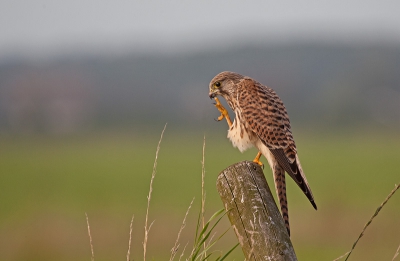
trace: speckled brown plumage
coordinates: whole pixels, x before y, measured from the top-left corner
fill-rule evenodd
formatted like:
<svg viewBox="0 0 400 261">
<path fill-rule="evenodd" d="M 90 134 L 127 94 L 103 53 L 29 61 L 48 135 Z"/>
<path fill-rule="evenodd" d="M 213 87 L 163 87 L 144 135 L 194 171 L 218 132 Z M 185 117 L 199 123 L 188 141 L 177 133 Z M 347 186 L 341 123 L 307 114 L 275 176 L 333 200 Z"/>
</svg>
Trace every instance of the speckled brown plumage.
<svg viewBox="0 0 400 261">
<path fill-rule="evenodd" d="M 264 157 L 266 157 L 274 175 L 275 186 L 280 204 L 282 215 L 284 219 L 289 233 L 290 233 L 285 178 L 285 172 L 289 174 L 311 202 L 315 209 L 317 209 L 312 193 L 300 164 L 295 143 L 293 138 L 289 118 L 285 106 L 274 90 L 248 77 L 232 72 L 222 72 L 214 77 L 210 83 L 209 88 L 210 92 L 209 94 L 210 98 L 214 98 L 218 95 L 224 97 L 229 105 L 235 113 L 235 118 L 228 131 L 228 137 L 232 142 L 234 146 L 243 151 L 253 146 L 257 147 Z M 221 112 L 225 109 L 218 103 L 217 107 Z"/>
</svg>

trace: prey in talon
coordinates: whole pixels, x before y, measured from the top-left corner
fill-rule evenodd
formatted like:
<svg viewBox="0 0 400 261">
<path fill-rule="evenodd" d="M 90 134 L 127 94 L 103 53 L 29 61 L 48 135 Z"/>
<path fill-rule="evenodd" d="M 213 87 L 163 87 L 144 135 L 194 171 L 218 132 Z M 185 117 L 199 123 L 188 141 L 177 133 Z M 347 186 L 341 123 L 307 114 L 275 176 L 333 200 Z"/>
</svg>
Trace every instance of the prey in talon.
<svg viewBox="0 0 400 261">
<path fill-rule="evenodd" d="M 290 236 L 290 231 L 286 190 L 285 173 L 289 174 L 306 196 L 316 210 L 317 209 L 312 192 L 300 163 L 287 112 L 283 103 L 274 90 L 264 85 L 249 77 L 232 72 L 226 71 L 220 73 L 213 78 L 209 85 L 209 97 L 215 99 L 215 105 L 221 113 L 217 120 L 226 119 L 229 127 L 228 132 L 228 137 L 231 141 L 234 147 L 236 147 L 242 152 L 252 147 L 258 148 L 258 153 L 253 161 L 261 166 L 260 156 L 264 156 L 267 160 L 272 170 L 274 177 L 276 191 L 280 205 L 281 211 L 287 230 Z M 217 96 L 223 97 L 235 114 L 234 122 L 231 122 L 227 111 L 221 104 Z"/>
</svg>

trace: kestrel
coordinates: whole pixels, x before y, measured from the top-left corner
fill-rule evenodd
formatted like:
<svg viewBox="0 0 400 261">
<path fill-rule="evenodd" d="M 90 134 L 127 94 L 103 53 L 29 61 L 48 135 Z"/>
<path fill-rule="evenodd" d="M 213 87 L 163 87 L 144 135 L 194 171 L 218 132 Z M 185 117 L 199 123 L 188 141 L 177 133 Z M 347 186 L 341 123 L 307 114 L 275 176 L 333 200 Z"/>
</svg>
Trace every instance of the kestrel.
<svg viewBox="0 0 400 261">
<path fill-rule="evenodd" d="M 267 160 L 273 172 L 276 192 L 279 200 L 282 215 L 284 219 L 287 230 L 290 236 L 290 231 L 287 200 L 286 193 L 285 172 L 289 174 L 307 197 L 315 209 L 317 209 L 310 187 L 300 164 L 294 139 L 292 133 L 289 118 L 285 106 L 274 90 L 256 81 L 249 77 L 243 76 L 237 73 L 225 71 L 220 73 L 213 78 L 209 85 L 209 97 L 216 100 L 215 106 L 222 113 L 218 120 L 226 119 L 229 125 L 228 136 L 234 147 L 236 147 L 242 152 L 254 146 L 259 150 L 254 162 L 263 165 L 259 160 L 262 154 Z M 221 104 L 216 96 L 221 95 L 227 102 L 235 114 L 235 120 L 231 122 L 228 112 Z"/>
</svg>

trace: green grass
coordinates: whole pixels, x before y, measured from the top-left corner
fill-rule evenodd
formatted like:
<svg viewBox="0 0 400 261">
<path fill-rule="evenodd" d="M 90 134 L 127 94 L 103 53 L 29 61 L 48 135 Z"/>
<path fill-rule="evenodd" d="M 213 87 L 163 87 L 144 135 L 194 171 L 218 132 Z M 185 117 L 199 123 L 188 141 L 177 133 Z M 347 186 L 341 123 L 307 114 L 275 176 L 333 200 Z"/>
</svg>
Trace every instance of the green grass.
<svg viewBox="0 0 400 261">
<path fill-rule="evenodd" d="M 131 255 L 133 260 L 141 260 L 142 253 L 143 228 L 148 189 L 159 134 L 157 129 L 154 134 L 140 131 L 98 133 L 71 137 L 0 137 L 0 260 L 90 260 L 90 249 L 85 217 L 86 211 L 90 221 L 96 261 L 105 260 L 124 260 L 128 246 L 129 227 L 131 216 L 135 214 Z M 315 211 L 292 181 L 288 181 L 288 195 L 293 244 L 299 260 L 332 260 L 348 251 L 366 222 L 387 195 L 400 180 L 399 160 L 400 156 L 400 134 L 351 132 L 324 136 L 305 133 L 295 133 L 300 158 L 315 197 L 319 210 Z M 162 260 L 168 259 L 184 215 L 192 198 L 197 197 L 181 237 L 182 245 L 193 239 L 201 193 L 201 166 L 203 133 L 175 131 L 167 127 L 159 154 L 158 166 L 150 209 L 150 220 L 156 220 L 149 234 L 147 259 Z M 396 194 L 388 203 L 365 234 L 349 260 L 391 260 L 400 242 L 400 195 Z M 208 218 L 222 207 L 215 185 L 217 174 L 226 167 L 241 160 L 252 159 L 256 153 L 254 149 L 243 154 L 232 148 L 223 130 L 206 134 L 205 166 L 206 170 L 206 214 Z M 237 243 L 231 230 L 222 240 L 218 248 L 226 252 Z M 238 247 L 227 260 L 243 260 L 242 252 Z M 219 225 L 219 235 L 230 226 L 225 217 Z M 271 173 L 267 165 L 264 171 L 271 188 L 273 184 Z"/>
</svg>

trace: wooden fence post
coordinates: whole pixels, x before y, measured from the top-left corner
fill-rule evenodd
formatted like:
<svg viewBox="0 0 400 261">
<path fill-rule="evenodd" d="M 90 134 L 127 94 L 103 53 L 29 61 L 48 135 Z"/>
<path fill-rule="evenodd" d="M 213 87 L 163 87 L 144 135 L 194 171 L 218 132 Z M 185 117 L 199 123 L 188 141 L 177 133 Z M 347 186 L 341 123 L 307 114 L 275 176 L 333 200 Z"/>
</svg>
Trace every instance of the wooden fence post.
<svg viewBox="0 0 400 261">
<path fill-rule="evenodd" d="M 277 207 L 260 166 L 250 161 L 244 161 L 231 165 L 220 173 L 217 179 L 217 188 L 226 210 L 228 211 L 228 217 L 235 232 L 247 261 L 254 260 L 260 261 L 263 260 L 297 260 L 290 238 L 288 234 L 282 217 Z"/>
</svg>

